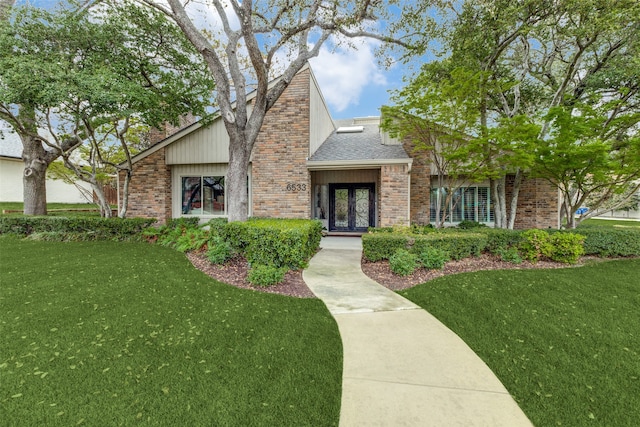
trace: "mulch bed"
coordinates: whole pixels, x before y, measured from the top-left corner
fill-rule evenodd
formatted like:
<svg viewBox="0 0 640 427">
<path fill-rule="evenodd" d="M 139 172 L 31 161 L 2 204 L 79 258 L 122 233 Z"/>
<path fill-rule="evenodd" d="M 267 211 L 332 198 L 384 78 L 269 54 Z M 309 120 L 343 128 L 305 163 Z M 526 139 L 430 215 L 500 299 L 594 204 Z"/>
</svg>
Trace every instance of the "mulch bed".
<svg viewBox="0 0 640 427">
<path fill-rule="evenodd" d="M 520 264 L 515 264 L 503 261 L 494 256 L 488 255 L 447 262 L 442 270 L 435 270 L 417 269 L 411 276 L 399 276 L 393 273 L 390 269 L 388 261 L 372 262 L 367 261 L 363 258 L 361 266 L 364 273 L 369 277 L 387 288 L 395 291 L 406 289 L 411 287 L 445 275 L 486 270 L 550 268 L 567 268 L 567 264 L 545 261 L 541 261 L 535 264 L 526 261 Z M 315 298 L 315 296 L 307 286 L 302 277 L 302 270 L 290 271 L 286 274 L 283 282 L 277 285 L 266 287 L 253 286 L 247 279 L 248 263 L 243 257 L 235 257 L 223 266 L 211 264 L 203 253 L 188 253 L 187 256 L 194 266 L 216 280 L 241 288 L 302 298 Z"/>
</svg>

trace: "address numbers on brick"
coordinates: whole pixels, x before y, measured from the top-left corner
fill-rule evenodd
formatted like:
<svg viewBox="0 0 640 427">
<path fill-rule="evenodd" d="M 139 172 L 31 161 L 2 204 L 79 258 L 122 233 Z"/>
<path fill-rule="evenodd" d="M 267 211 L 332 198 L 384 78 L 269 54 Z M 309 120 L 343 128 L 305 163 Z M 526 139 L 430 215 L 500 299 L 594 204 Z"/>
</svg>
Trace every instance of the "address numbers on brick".
<svg viewBox="0 0 640 427">
<path fill-rule="evenodd" d="M 294 192 L 303 191 L 307 191 L 307 184 L 298 184 L 290 183 L 286 185 L 286 191 Z"/>
</svg>

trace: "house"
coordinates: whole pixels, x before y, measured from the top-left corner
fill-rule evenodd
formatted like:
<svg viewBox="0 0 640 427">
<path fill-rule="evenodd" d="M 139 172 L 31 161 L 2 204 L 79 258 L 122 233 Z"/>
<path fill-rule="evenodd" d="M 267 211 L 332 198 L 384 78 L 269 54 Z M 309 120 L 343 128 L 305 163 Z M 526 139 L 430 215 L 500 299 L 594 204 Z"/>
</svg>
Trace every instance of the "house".
<svg viewBox="0 0 640 427">
<path fill-rule="evenodd" d="M 430 202 L 433 192 L 431 186 L 431 166 L 425 155 L 416 155 L 409 144 L 393 140 L 380 131 L 378 117 L 357 118 L 347 121 L 332 119 L 311 69 L 308 64 L 297 74 L 276 104 L 267 114 L 253 151 L 249 174 L 249 215 L 259 217 L 316 218 L 322 221 L 330 232 L 363 232 L 370 226 L 391 226 L 399 224 L 428 223 L 433 213 Z M 205 219 L 226 216 L 226 195 L 224 183 L 228 165 L 228 137 L 222 120 L 218 117 L 206 124 L 198 122 L 186 127 L 135 156 L 130 188 L 128 211 L 130 216 L 155 217 L 162 223 L 171 218 L 195 216 Z M 558 190 L 541 180 L 529 180 L 521 188 L 517 227 L 559 228 Z M 492 222 L 491 201 L 488 183 L 464 188 L 454 209 L 453 220 L 472 219 L 488 223 Z"/>
<path fill-rule="evenodd" d="M 23 148 L 19 136 L 7 126 L 3 127 L 0 122 L 0 202 L 23 202 L 23 180 L 24 164 L 22 158 L 22 152 Z M 58 179 L 47 178 L 46 184 L 47 194 L 47 202 L 54 203 L 91 203 L 91 196 L 92 192 L 88 185 L 80 184 L 76 185 L 68 183 Z"/>
</svg>

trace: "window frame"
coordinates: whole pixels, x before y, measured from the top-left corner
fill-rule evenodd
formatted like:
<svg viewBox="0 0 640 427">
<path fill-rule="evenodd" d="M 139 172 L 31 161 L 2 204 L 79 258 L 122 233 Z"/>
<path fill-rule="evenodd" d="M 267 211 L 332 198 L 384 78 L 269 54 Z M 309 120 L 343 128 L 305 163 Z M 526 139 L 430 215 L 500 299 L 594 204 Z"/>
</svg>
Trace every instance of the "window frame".
<svg viewBox="0 0 640 427">
<path fill-rule="evenodd" d="M 455 226 L 464 220 L 471 221 L 475 221 L 490 226 L 494 225 L 495 221 L 492 206 L 491 188 L 487 185 L 476 185 L 472 186 L 462 186 L 456 189 L 447 206 L 441 206 L 441 215 L 447 213 L 448 215 L 444 225 L 449 226 Z M 443 192 L 446 198 L 448 187 L 431 187 L 429 195 L 430 210 L 429 219 L 430 223 L 435 221 L 435 202 L 436 192 Z M 470 204 L 465 200 L 473 189 L 473 200 Z M 480 201 L 481 189 L 485 190 L 486 200 Z M 486 205 L 486 211 L 481 215 L 480 206 Z M 467 212 L 469 209 L 473 215 L 471 219 Z M 459 199 L 454 206 L 454 200 L 457 196 Z M 454 221 L 454 215 L 460 219 Z M 483 221 L 479 219 L 487 218 Z"/>
<path fill-rule="evenodd" d="M 206 218 L 218 218 L 227 217 L 228 215 L 226 184 L 227 175 L 197 174 L 186 174 L 184 175 L 180 175 L 180 208 L 181 216 L 188 217 L 196 216 Z M 204 208 L 204 183 L 206 178 L 217 179 L 223 179 L 223 192 L 224 190 L 223 199 L 224 211 L 221 213 L 205 213 Z M 185 179 L 194 179 L 199 177 L 200 181 L 200 205 L 199 212 L 194 212 L 194 209 L 190 209 L 189 212 L 185 212 L 185 187 L 184 185 Z M 211 197 L 211 203 L 215 203 L 215 197 Z M 215 196 L 215 192 L 214 194 L 211 196 Z"/>
</svg>

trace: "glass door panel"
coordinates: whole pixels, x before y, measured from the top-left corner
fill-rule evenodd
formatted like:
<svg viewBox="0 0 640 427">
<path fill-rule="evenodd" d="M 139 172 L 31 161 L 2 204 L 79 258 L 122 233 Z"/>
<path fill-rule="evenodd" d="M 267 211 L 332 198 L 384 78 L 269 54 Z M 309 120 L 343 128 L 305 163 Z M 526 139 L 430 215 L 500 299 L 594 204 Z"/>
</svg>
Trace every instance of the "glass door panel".
<svg viewBox="0 0 640 427">
<path fill-rule="evenodd" d="M 368 228 L 370 225 L 370 190 L 367 188 L 356 188 L 355 191 L 355 228 Z"/>
<path fill-rule="evenodd" d="M 344 188 L 345 189 L 335 189 L 335 228 L 348 228 L 349 224 L 349 210 L 348 189 Z"/>
</svg>

